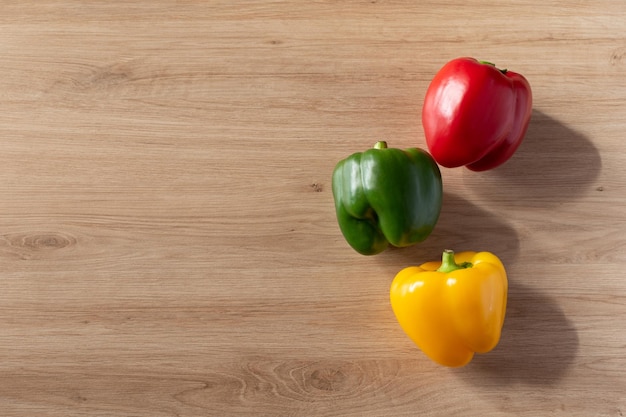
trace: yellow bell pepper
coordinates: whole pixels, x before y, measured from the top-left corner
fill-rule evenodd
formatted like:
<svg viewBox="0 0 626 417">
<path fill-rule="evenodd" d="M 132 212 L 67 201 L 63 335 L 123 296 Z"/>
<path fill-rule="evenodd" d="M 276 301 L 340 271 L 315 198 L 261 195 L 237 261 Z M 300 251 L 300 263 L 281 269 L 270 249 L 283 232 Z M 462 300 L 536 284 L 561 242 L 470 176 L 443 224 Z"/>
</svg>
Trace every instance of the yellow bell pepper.
<svg viewBox="0 0 626 417">
<path fill-rule="evenodd" d="M 399 272 L 393 280 L 390 291 L 391 306 L 398 321 L 404 331 L 423 352 L 434 361 L 445 366 L 456 367 L 463 366 L 470 362 L 475 353 L 486 353 L 493 349 L 499 341 L 505 316 L 508 286 L 506 271 L 501 261 L 490 252 L 462 252 L 455 255 L 453 251 L 445 250 L 441 262 L 427 262 L 418 267 L 414 266 L 406 268 Z"/>
</svg>

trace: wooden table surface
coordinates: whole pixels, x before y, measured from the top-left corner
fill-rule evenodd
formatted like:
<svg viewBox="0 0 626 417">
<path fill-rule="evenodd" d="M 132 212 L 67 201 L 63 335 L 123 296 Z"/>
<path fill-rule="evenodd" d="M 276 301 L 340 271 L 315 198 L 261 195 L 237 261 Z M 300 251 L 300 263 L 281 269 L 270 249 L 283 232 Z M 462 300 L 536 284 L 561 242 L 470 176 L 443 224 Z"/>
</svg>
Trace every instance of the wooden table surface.
<svg viewBox="0 0 626 417">
<path fill-rule="evenodd" d="M 0 279 L 0 416 L 622 416 L 626 414 L 626 145 L 626 4 L 611 0 L 589 2 L 348 0 L 344 1 L 194 0 L 92 1 L 49 0 L 2 2 L 0 17 Z M 384 139 L 393 147 L 426 147 L 419 114 L 427 84 L 445 61 L 470 55 L 526 75 L 534 90 L 534 111 L 525 141 L 507 165 L 481 174 L 464 169 L 442 169 L 445 193 L 441 217 L 432 235 L 420 245 L 365 258 L 346 244 L 337 226 L 331 190 L 331 172 L 338 160 Z M 502 259 L 510 276 L 509 304 L 502 339 L 496 349 L 458 370 L 432 363 L 402 332 L 389 306 L 389 283 L 401 268 L 437 259 L 444 248 L 493 251 Z"/>
</svg>

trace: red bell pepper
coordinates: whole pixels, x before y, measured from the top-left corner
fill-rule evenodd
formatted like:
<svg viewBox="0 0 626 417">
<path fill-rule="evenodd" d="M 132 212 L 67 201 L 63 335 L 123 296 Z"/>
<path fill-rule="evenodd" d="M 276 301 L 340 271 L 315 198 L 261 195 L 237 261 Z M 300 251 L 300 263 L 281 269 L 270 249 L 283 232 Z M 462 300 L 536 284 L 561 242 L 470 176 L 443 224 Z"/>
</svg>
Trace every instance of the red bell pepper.
<svg viewBox="0 0 626 417">
<path fill-rule="evenodd" d="M 422 121 L 427 145 L 432 156 L 441 165 L 449 168 L 463 166 L 475 171 L 483 171 L 497 167 L 509 159 L 518 148 L 524 137 L 530 120 L 532 108 L 532 95 L 529 83 L 523 76 L 512 71 L 498 69 L 493 64 L 465 57 L 454 59 L 443 66 L 433 79 L 427 90 L 422 113 Z"/>
</svg>

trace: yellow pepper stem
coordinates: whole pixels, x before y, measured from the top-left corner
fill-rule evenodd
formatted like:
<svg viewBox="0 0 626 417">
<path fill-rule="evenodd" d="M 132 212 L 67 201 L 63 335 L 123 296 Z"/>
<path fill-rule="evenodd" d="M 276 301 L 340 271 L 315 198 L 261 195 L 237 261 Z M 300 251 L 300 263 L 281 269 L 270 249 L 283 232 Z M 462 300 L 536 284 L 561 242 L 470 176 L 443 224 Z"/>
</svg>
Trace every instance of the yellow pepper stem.
<svg viewBox="0 0 626 417">
<path fill-rule="evenodd" d="M 442 262 L 441 266 L 437 270 L 438 272 L 447 273 L 460 269 L 471 268 L 473 263 L 466 262 L 459 264 L 455 263 L 454 251 L 447 249 L 443 253 L 442 258 Z"/>
</svg>

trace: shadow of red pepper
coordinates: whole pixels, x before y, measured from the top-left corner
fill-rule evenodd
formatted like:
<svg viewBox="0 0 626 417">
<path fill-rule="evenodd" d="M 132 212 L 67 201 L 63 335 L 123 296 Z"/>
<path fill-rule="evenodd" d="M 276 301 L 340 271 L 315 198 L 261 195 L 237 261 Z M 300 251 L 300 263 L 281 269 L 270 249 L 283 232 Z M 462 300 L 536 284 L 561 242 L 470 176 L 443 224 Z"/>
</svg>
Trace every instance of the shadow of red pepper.
<svg viewBox="0 0 626 417">
<path fill-rule="evenodd" d="M 587 137 L 540 110 L 534 109 L 525 138 L 516 152 L 506 163 L 490 171 L 476 172 L 465 170 L 463 177 L 464 185 L 483 198 L 492 201 L 494 196 L 502 193 L 517 197 L 521 205 L 527 200 L 534 204 L 540 202 L 539 206 L 554 205 L 577 198 L 587 192 L 592 185 L 601 190 L 601 184 L 596 184 L 602 165 L 599 151 Z"/>
</svg>

